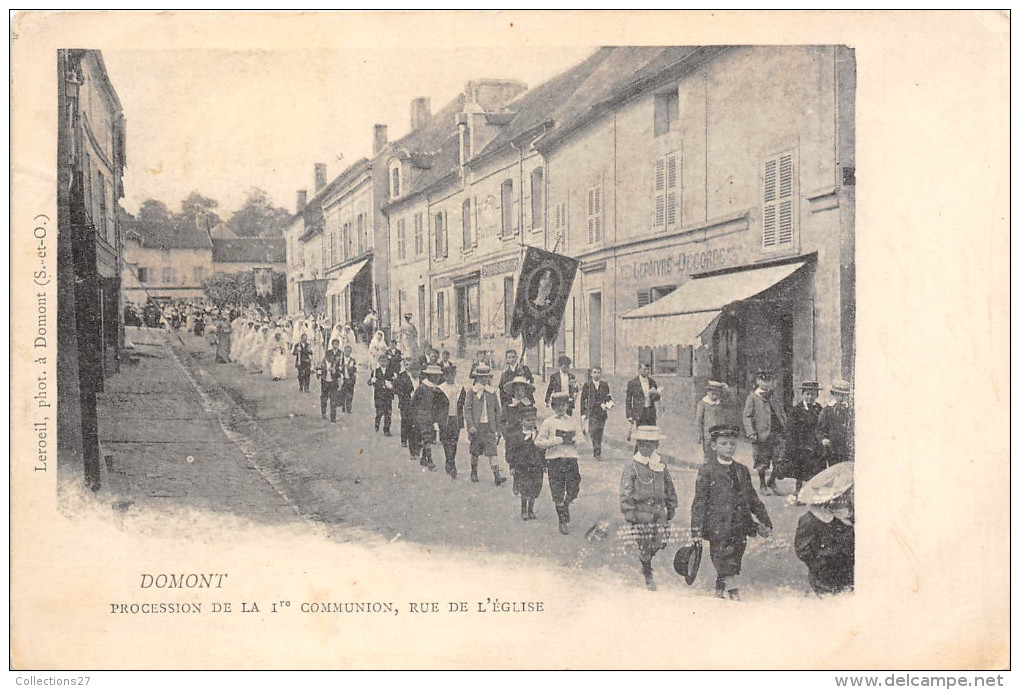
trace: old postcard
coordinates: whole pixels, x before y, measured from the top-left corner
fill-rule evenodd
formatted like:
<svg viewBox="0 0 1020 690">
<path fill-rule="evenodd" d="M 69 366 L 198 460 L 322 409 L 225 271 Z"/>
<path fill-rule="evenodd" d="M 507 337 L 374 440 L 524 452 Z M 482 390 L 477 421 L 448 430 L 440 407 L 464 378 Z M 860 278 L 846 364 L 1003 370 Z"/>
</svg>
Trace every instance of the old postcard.
<svg viewBox="0 0 1020 690">
<path fill-rule="evenodd" d="M 1000 669 L 1009 666 L 1008 219 L 1008 13 L 786 13 L 606 12 L 202 13 L 26 12 L 12 17 L 11 657 L 13 669 L 634 669 Z"/>
</svg>

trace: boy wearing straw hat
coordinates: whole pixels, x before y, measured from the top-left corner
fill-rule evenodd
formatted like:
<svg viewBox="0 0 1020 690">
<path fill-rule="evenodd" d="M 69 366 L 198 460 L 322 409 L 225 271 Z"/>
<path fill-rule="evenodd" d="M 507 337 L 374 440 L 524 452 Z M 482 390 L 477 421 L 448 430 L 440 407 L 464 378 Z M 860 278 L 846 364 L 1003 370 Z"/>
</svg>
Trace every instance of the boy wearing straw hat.
<svg viewBox="0 0 1020 690">
<path fill-rule="evenodd" d="M 814 381 L 805 381 L 801 384 L 802 400 L 791 409 L 787 448 L 792 461 L 797 482 L 796 487 L 797 493 L 801 490 L 803 483 L 825 468 L 821 445 L 817 437 L 819 420 L 822 409 L 817 400 L 820 385 Z"/>
<path fill-rule="evenodd" d="M 739 577 L 748 536 L 757 534 L 766 538 L 771 533 L 772 525 L 766 510 L 754 489 L 748 467 L 733 460 L 740 428 L 726 425 L 713 427 L 710 431 L 715 457 L 705 462 L 699 469 L 691 511 L 691 535 L 696 546 L 704 539 L 709 540 L 711 561 L 717 572 L 716 597 L 723 598 L 728 594 L 730 599 L 739 600 Z"/>
<path fill-rule="evenodd" d="M 823 450 L 827 466 L 847 461 L 853 461 L 853 410 L 850 404 L 851 386 L 847 380 L 837 380 L 832 383 L 830 391 L 835 401 L 822 410 L 819 419 L 818 434 Z"/>
<path fill-rule="evenodd" d="M 577 498 L 581 479 L 578 466 L 579 455 L 577 446 L 584 440 L 583 433 L 578 424 L 568 413 L 570 402 L 570 395 L 566 390 L 553 393 L 549 398 L 554 414 L 543 421 L 535 441 L 537 447 L 545 450 L 550 491 L 555 505 L 559 521 L 559 530 L 561 534 L 568 535 L 570 518 L 569 509 L 570 503 Z"/>
<path fill-rule="evenodd" d="M 479 482 L 477 472 L 479 456 L 484 455 L 488 458 L 496 486 L 500 486 L 507 481 L 502 475 L 497 454 L 498 435 L 496 430 L 500 429 L 501 411 L 498 396 L 491 385 L 492 375 L 491 369 L 484 361 L 476 364 L 471 376 L 474 381 L 473 388 L 465 395 L 464 416 L 469 438 L 469 449 L 471 460 L 471 482 Z"/>
<path fill-rule="evenodd" d="M 521 498 L 521 518 L 526 521 L 536 519 L 534 511 L 534 502 L 542 490 L 544 461 L 541 451 L 534 445 L 537 434 L 537 410 L 531 402 L 535 387 L 525 376 L 519 376 L 503 385 L 510 395 L 510 401 L 503 410 L 503 434 L 506 445 L 506 459 L 514 479 L 515 493 L 519 493 Z"/>
<path fill-rule="evenodd" d="M 641 566 L 647 588 L 653 592 L 657 589 L 653 576 L 652 557 L 666 545 L 668 522 L 672 520 L 678 503 L 676 491 L 668 469 L 656 451 L 663 436 L 657 426 L 639 426 L 633 435 L 637 448 L 633 461 L 625 466 L 621 479 L 620 503 L 623 516 L 631 526 L 637 544 Z"/>
<path fill-rule="evenodd" d="M 439 387 L 444 377 L 442 369 L 436 365 L 430 365 L 422 371 L 422 383 L 414 392 L 411 399 L 411 405 L 416 434 L 412 435 L 411 453 L 416 456 L 420 446 L 420 464 L 424 471 L 436 471 L 432 455 L 432 446 L 436 439 L 436 433 L 442 423 L 446 422 L 450 402 Z"/>
<path fill-rule="evenodd" d="M 853 463 L 841 463 L 824 470 L 807 482 L 799 494 L 799 501 L 808 505 L 808 511 L 800 518 L 796 532 L 794 546 L 797 557 L 807 565 L 809 572 L 809 582 L 816 594 L 821 595 L 852 591 L 854 586 L 855 545 L 853 503 Z"/>
</svg>

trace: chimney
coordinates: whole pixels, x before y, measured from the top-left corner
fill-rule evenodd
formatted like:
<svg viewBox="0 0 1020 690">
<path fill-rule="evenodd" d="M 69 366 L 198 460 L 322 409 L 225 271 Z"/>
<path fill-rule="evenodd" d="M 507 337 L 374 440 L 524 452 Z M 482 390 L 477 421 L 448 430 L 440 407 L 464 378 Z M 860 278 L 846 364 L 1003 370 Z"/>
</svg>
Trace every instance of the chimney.
<svg viewBox="0 0 1020 690">
<path fill-rule="evenodd" d="M 307 204 L 307 197 L 308 195 L 307 190 L 302 189 L 297 191 L 296 213 L 301 213 L 305 208 Z"/>
<path fill-rule="evenodd" d="M 323 189 L 326 185 L 327 179 L 327 169 L 325 163 L 316 163 L 314 167 L 315 175 L 315 192 L 317 193 Z"/>
<path fill-rule="evenodd" d="M 374 129 L 373 156 L 379 155 L 386 146 L 388 142 L 387 125 L 383 124 L 375 124 Z"/>
<path fill-rule="evenodd" d="M 430 98 L 420 97 L 412 100 L 410 106 L 411 110 L 410 121 L 410 125 L 411 131 L 417 130 L 421 126 L 428 122 L 431 117 L 430 102 Z"/>
</svg>

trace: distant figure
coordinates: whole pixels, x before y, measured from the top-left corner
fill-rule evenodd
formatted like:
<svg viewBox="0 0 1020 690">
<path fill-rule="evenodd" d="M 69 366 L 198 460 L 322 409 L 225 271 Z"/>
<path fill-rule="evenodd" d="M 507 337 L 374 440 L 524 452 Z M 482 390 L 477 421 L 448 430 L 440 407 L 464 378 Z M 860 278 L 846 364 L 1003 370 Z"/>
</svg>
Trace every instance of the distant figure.
<svg viewBox="0 0 1020 690">
<path fill-rule="evenodd" d="M 830 386 L 830 391 L 835 399 L 833 403 L 821 411 L 818 433 L 827 465 L 831 466 L 840 462 L 853 461 L 853 409 L 850 403 L 851 387 L 849 381 L 837 380 Z"/>
<path fill-rule="evenodd" d="M 564 355 L 558 357 L 558 370 L 550 378 L 545 397 L 546 406 L 551 406 L 552 395 L 561 392 L 567 395 L 567 402 L 566 417 L 572 417 L 574 412 L 575 400 L 578 390 L 575 375 L 570 371 L 571 359 Z"/>
<path fill-rule="evenodd" d="M 779 494 L 776 485 L 778 465 L 784 452 L 784 435 L 787 424 L 787 418 L 781 407 L 773 401 L 774 381 L 772 371 L 760 368 L 756 376 L 756 389 L 747 396 L 743 412 L 744 428 L 747 437 L 752 441 L 753 465 L 759 476 L 759 489 L 765 496 L 772 492 Z M 766 482 L 766 473 L 771 467 L 773 471 Z"/>
<path fill-rule="evenodd" d="M 727 388 L 725 383 L 714 381 L 709 381 L 707 387 L 705 396 L 697 403 L 695 419 L 696 439 L 703 449 L 704 459 L 708 460 L 712 455 L 711 440 L 709 429 L 726 423 L 722 397 Z"/>
<path fill-rule="evenodd" d="M 609 410 L 614 406 L 608 383 L 601 379 L 602 371 L 601 367 L 592 367 L 589 372 L 589 378 L 582 387 L 580 399 L 582 429 L 586 427 L 592 443 L 594 459 L 600 459 L 605 425 L 607 420 Z"/>
<path fill-rule="evenodd" d="M 382 422 L 382 429 L 385 436 L 391 436 L 392 399 L 393 401 L 396 374 L 389 367 L 388 357 L 385 353 L 378 359 L 378 366 L 373 370 L 367 384 L 374 389 L 375 420 L 374 425 L 376 434 L 380 431 L 380 422 Z"/>
<path fill-rule="evenodd" d="M 294 345 L 293 352 L 299 385 L 299 392 L 309 392 L 313 353 L 311 345 L 308 342 L 308 334 L 302 333 L 300 337 L 300 341 Z"/>
<path fill-rule="evenodd" d="M 412 314 L 408 313 L 404 315 L 405 323 L 400 327 L 399 336 L 399 346 L 404 356 L 414 359 L 418 356 L 418 335 L 417 330 L 412 322 Z"/>
<path fill-rule="evenodd" d="M 369 357 L 372 362 L 378 362 L 384 354 L 388 354 L 388 359 L 392 360 L 392 353 L 388 353 L 388 348 L 383 331 L 376 331 L 369 345 Z"/>
<path fill-rule="evenodd" d="M 657 404 L 661 397 L 661 391 L 656 381 L 650 376 L 651 368 L 648 363 L 640 363 L 639 368 L 639 376 L 627 383 L 625 403 L 626 414 L 629 422 L 634 426 L 657 426 Z"/>
<path fill-rule="evenodd" d="M 362 323 L 363 331 L 363 340 L 367 343 L 378 328 L 378 318 L 374 309 L 369 309 L 368 313 L 365 317 Z"/>
<path fill-rule="evenodd" d="M 791 409 L 786 448 L 794 469 L 794 474 L 797 481 L 796 487 L 798 494 L 804 483 L 825 468 L 825 460 L 822 451 L 822 445 L 818 438 L 818 424 L 822 409 L 817 402 L 820 385 L 813 381 L 806 381 L 801 384 L 802 400 Z"/>
</svg>

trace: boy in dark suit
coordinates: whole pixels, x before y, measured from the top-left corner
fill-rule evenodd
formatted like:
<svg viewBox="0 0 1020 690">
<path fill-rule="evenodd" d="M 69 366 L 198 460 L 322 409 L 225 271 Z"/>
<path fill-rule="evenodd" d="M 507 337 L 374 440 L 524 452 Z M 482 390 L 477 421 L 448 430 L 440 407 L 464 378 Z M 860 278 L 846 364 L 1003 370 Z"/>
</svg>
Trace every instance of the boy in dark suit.
<svg viewBox="0 0 1020 690">
<path fill-rule="evenodd" d="M 748 468 L 734 459 L 739 428 L 721 424 L 710 430 L 715 457 L 707 460 L 699 469 L 691 511 L 691 536 L 696 545 L 706 538 L 710 545 L 710 556 L 717 573 L 715 593 L 720 598 L 739 599 L 739 577 L 748 536 L 756 534 L 766 537 L 771 533 L 772 525 L 766 510 L 754 489 Z"/>
<path fill-rule="evenodd" d="M 404 358 L 403 367 L 395 377 L 394 386 L 394 392 L 398 399 L 398 409 L 401 415 L 400 428 L 400 438 L 402 447 L 408 447 L 413 433 L 413 429 L 411 405 L 411 397 L 418 386 L 417 373 L 412 377 L 410 369 L 412 362 L 410 358 Z"/>
<path fill-rule="evenodd" d="M 339 386 L 343 378 L 343 372 L 341 364 L 342 352 L 339 346 L 339 340 L 334 339 L 331 344 L 331 348 L 326 352 L 324 360 L 320 364 L 318 370 L 321 386 L 320 404 L 322 420 L 326 419 L 327 402 L 329 406 L 330 421 L 335 423 L 337 410 L 340 406 L 339 391 Z"/>
<path fill-rule="evenodd" d="M 834 398 L 834 402 L 822 410 L 819 419 L 818 437 L 822 445 L 827 466 L 853 460 L 853 409 L 850 403 L 851 385 L 847 380 L 837 380 L 830 386 L 830 391 Z"/>
<path fill-rule="evenodd" d="M 293 352 L 299 385 L 299 392 L 308 392 L 310 388 L 310 380 L 312 364 L 312 347 L 308 342 L 308 338 L 307 334 L 302 334 L 299 342 L 294 345 Z"/>
<path fill-rule="evenodd" d="M 572 359 L 562 354 L 558 359 L 558 363 L 559 369 L 550 378 L 545 397 L 546 406 L 549 406 L 553 395 L 556 393 L 563 392 L 567 394 L 567 404 L 566 417 L 573 417 L 575 403 L 575 398 L 577 394 L 577 385 L 575 375 L 569 371 Z"/>
<path fill-rule="evenodd" d="M 505 356 L 505 362 L 506 368 L 502 371 L 498 387 L 501 407 L 504 408 L 512 401 L 512 394 L 507 391 L 509 383 L 519 376 L 526 378 L 530 383 L 534 384 L 534 376 L 527 365 L 519 361 L 517 351 L 513 349 L 507 349 Z"/>
<path fill-rule="evenodd" d="M 593 446 L 593 456 L 596 460 L 601 458 L 602 442 L 608 412 L 613 406 L 613 402 L 607 382 L 601 380 L 602 371 L 600 367 L 592 367 L 589 372 L 589 379 L 582 387 L 580 399 L 582 429 L 587 422 L 587 430 Z"/>
<path fill-rule="evenodd" d="M 379 433 L 381 420 L 384 436 L 391 436 L 392 401 L 394 394 L 394 381 L 396 377 L 389 367 L 388 356 L 384 354 L 380 357 L 379 366 L 374 369 L 367 384 L 374 389 L 375 419 L 375 432 Z"/>
<path fill-rule="evenodd" d="M 411 407 L 416 434 L 412 437 L 411 449 L 412 457 L 417 457 L 420 450 L 420 464 L 423 470 L 436 471 L 432 455 L 432 447 L 436 439 L 436 432 L 447 419 L 449 400 L 439 387 L 443 379 L 443 370 L 437 365 L 429 365 L 423 369 L 421 384 L 414 392 L 411 398 Z"/>
<path fill-rule="evenodd" d="M 344 378 L 339 390 L 340 396 L 340 405 L 342 410 L 347 414 L 351 414 L 357 376 L 357 365 L 352 355 L 352 347 L 348 344 L 344 349 L 343 361 L 342 365 Z"/>
<path fill-rule="evenodd" d="M 801 384 L 802 401 L 793 407 L 790 413 L 787 449 L 793 465 L 797 482 L 796 489 L 799 495 L 803 483 L 825 468 L 825 464 L 820 443 L 817 437 L 819 417 L 822 409 L 817 400 L 819 389 L 818 382 L 806 381 Z"/>
<path fill-rule="evenodd" d="M 656 406 L 661 396 L 660 390 L 655 380 L 650 376 L 651 368 L 648 363 L 640 363 L 639 368 L 639 376 L 628 382 L 626 391 L 625 408 L 628 421 L 634 426 L 657 426 L 657 411 Z"/>
<path fill-rule="evenodd" d="M 763 494 L 778 493 L 776 485 L 776 462 L 782 459 L 785 429 L 788 423 L 784 411 L 774 398 L 774 380 L 772 372 L 766 369 L 760 369 L 756 376 L 756 389 L 748 395 L 743 411 L 744 431 L 752 443 L 753 465 L 759 477 L 759 487 Z M 771 466 L 772 472 L 766 484 L 766 474 Z"/>
</svg>

